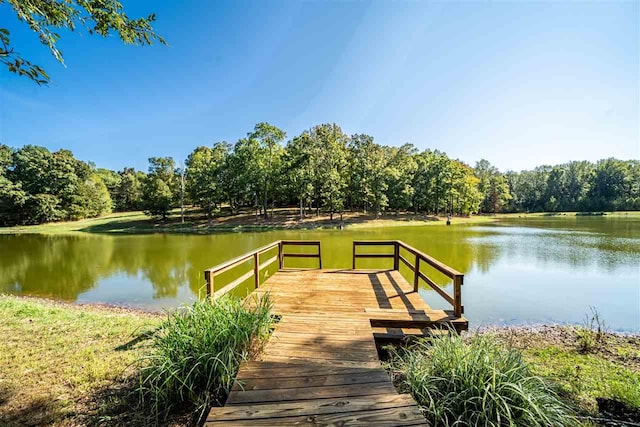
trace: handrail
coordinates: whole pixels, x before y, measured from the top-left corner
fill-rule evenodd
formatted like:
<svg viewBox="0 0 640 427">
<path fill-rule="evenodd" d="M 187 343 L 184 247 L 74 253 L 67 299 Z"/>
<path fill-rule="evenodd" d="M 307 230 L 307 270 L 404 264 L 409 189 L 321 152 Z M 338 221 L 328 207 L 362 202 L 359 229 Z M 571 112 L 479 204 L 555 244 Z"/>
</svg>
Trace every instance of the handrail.
<svg viewBox="0 0 640 427">
<path fill-rule="evenodd" d="M 284 268 L 284 259 L 288 257 L 311 257 L 318 258 L 319 268 L 322 268 L 321 250 L 320 241 L 290 240 L 278 240 L 271 243 L 205 270 L 204 273 L 206 284 L 207 295 L 212 301 L 233 289 L 253 276 L 255 289 L 260 286 L 260 272 L 277 260 L 279 263 L 279 269 Z M 216 276 L 232 269 L 244 263 L 253 258 L 253 270 L 246 273 L 229 283 L 219 290 L 214 291 L 214 281 Z M 306 246 L 317 246 L 318 252 L 315 254 L 285 253 L 284 246 L 295 246 L 293 245 Z M 261 263 L 260 260 L 260 255 L 277 247 L 277 254 Z"/>
<path fill-rule="evenodd" d="M 356 269 L 356 259 L 361 258 L 392 258 L 394 262 L 393 270 L 399 270 L 399 263 L 402 262 L 414 273 L 414 292 L 418 290 L 420 278 L 439 294 L 444 299 L 453 306 L 454 314 L 459 317 L 463 315 L 464 309 L 461 298 L 461 288 L 463 284 L 464 275 L 456 270 L 415 248 L 399 240 L 364 240 L 364 241 L 353 241 L 353 251 L 352 268 Z M 440 287 L 432 280 L 420 271 L 420 262 L 424 262 L 442 273 L 453 280 L 453 297 Z M 356 253 L 357 246 L 393 246 L 393 254 L 365 253 Z M 413 264 L 399 250 L 403 249 L 415 256 L 415 260 Z"/>
</svg>

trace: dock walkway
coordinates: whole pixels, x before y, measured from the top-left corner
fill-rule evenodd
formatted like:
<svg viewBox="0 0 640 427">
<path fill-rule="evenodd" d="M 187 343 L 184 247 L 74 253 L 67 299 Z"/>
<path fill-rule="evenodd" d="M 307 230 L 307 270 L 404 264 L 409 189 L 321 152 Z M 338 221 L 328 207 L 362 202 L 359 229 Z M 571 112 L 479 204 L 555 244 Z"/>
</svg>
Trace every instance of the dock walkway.
<svg viewBox="0 0 640 427">
<path fill-rule="evenodd" d="M 258 360 L 242 363 L 231 392 L 224 407 L 213 408 L 207 418 L 205 426 L 353 425 L 399 426 L 404 425 L 425 425 L 425 420 L 411 396 L 398 393 L 379 360 L 376 339 L 400 338 L 407 335 L 422 335 L 426 329 L 445 325 L 459 329 L 467 329 L 467 320 L 449 311 L 431 309 L 398 270 L 285 269 L 283 265 L 286 255 L 279 244 L 278 257 L 281 268 L 253 291 L 254 296 L 269 293 L 273 304 L 273 311 L 280 319 Z M 209 283 L 218 270 L 214 268 L 206 278 Z M 259 258 L 254 258 L 255 265 L 260 267 Z"/>
</svg>

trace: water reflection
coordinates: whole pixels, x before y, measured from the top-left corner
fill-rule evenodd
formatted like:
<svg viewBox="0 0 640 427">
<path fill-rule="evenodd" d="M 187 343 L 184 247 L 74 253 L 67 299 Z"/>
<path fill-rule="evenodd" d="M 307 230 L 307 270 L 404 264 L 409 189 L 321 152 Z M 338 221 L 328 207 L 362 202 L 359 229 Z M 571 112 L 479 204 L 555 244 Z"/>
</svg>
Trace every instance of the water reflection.
<svg viewBox="0 0 640 427">
<path fill-rule="evenodd" d="M 105 302 L 155 308 L 172 306 L 196 298 L 203 293 L 202 270 L 276 239 L 317 239 L 322 241 L 323 263 L 326 268 L 350 267 L 353 239 L 401 239 L 466 274 L 463 296 L 467 314 L 474 324 L 531 321 L 579 322 L 590 305 L 597 305 L 615 329 L 640 330 L 640 221 L 631 219 L 616 220 L 599 218 L 553 219 L 532 220 L 507 221 L 479 226 L 423 226 L 347 231 L 287 231 L 252 233 L 229 233 L 210 235 L 112 235 L 82 234 L 45 236 L 41 235 L 0 235 L 0 292 L 53 297 L 73 301 Z M 421 293 L 430 305 L 446 307 L 434 291 L 422 288 Z M 358 266 L 364 268 L 390 266 L 389 260 L 358 260 Z M 434 271 L 427 272 L 434 281 L 448 289 L 450 279 Z M 287 260 L 289 267 L 315 261 L 304 259 Z M 251 290 L 249 285 L 237 291 L 242 294 Z M 384 248 L 366 248 L 371 251 L 389 251 Z M 403 267 L 402 271 L 408 278 L 411 273 Z"/>
</svg>

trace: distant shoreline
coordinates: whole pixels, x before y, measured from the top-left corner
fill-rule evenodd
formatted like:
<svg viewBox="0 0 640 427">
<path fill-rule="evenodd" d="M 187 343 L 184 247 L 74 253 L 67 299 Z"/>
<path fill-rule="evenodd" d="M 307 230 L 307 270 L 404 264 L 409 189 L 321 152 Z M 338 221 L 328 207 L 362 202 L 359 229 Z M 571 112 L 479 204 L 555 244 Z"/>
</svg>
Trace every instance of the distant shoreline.
<svg viewBox="0 0 640 427">
<path fill-rule="evenodd" d="M 103 217 L 67 222 L 61 222 L 24 226 L 0 227 L 0 234 L 56 234 L 81 232 L 103 234 L 141 234 L 160 233 L 183 234 L 212 234 L 220 232 L 240 232 L 286 230 L 311 230 L 338 229 L 342 226 L 347 229 L 363 229 L 370 228 L 431 225 L 444 226 L 446 222 L 446 216 L 432 216 L 407 212 L 379 215 L 351 212 L 344 213 L 342 221 L 339 214 L 335 214 L 332 220 L 329 215 L 324 213 L 319 216 L 307 215 L 301 222 L 296 208 L 280 208 L 275 210 L 273 217 L 266 219 L 257 216 L 252 212 L 245 212 L 237 214 L 217 217 L 212 220 L 211 224 L 194 210 L 188 210 L 183 224 L 178 210 L 174 210 L 166 220 L 159 220 L 147 216 L 141 211 L 113 213 Z M 455 216 L 451 218 L 451 225 L 485 223 L 508 219 L 537 219 L 591 217 L 640 217 L 640 211 L 625 211 L 623 212 L 551 212 L 529 213 L 507 213 L 472 215 L 468 217 Z"/>
</svg>

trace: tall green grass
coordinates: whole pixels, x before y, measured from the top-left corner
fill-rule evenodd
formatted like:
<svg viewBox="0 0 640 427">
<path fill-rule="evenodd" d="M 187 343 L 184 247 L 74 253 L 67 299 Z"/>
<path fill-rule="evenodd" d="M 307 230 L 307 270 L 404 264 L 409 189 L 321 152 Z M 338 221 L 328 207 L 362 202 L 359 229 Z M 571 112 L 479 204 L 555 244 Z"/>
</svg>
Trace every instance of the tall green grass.
<svg viewBox="0 0 640 427">
<path fill-rule="evenodd" d="M 506 349 L 489 337 L 475 336 L 466 341 L 456 334 L 449 337 L 419 340 L 409 348 L 392 350 L 390 365 L 401 388 L 406 392 L 410 392 L 424 411 L 429 422 L 435 426 L 569 426 L 577 424 L 569 408 L 562 403 L 555 392 L 539 377 L 532 375 L 518 351 Z"/>
<path fill-rule="evenodd" d="M 200 417 L 210 405 L 225 399 L 232 385 L 240 363 L 257 352 L 270 332 L 271 324 L 271 304 L 268 295 L 249 304 L 238 299 L 225 296 L 213 302 L 199 301 L 182 310 L 178 310 L 169 315 L 154 335 L 148 354 L 141 360 L 139 396 L 142 404 L 150 406 L 158 419 L 179 408 L 195 409 Z"/>
</svg>

